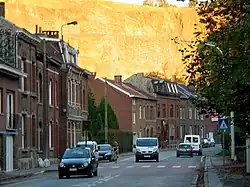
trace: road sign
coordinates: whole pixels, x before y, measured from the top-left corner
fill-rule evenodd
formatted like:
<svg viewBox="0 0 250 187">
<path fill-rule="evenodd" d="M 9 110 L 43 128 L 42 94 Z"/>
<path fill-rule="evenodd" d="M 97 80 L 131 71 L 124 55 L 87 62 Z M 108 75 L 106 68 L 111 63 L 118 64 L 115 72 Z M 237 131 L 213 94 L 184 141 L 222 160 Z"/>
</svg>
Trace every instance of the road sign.
<svg viewBox="0 0 250 187">
<path fill-rule="evenodd" d="M 218 129 L 221 131 L 230 131 L 230 124 L 228 119 L 220 118 L 218 120 Z"/>
</svg>

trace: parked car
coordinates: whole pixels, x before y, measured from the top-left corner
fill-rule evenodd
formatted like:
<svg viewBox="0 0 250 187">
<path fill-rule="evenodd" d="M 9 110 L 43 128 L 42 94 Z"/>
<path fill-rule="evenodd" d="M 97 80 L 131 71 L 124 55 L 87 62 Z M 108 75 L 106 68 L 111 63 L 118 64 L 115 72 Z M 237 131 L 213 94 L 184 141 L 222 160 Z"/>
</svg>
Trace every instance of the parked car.
<svg viewBox="0 0 250 187">
<path fill-rule="evenodd" d="M 109 144 L 99 144 L 98 146 L 99 156 L 99 160 L 110 160 L 108 161 L 112 162 L 114 158 L 113 149 L 112 151 L 112 146 Z"/>
<path fill-rule="evenodd" d="M 214 138 L 210 138 L 208 139 L 209 145 L 209 147 L 215 147 L 215 142 Z"/>
<path fill-rule="evenodd" d="M 202 148 L 206 148 L 210 147 L 209 140 L 206 138 L 202 138 L 201 140 Z"/>
<path fill-rule="evenodd" d="M 179 156 L 184 155 L 188 156 L 193 157 L 193 149 L 191 143 L 181 143 L 177 146 L 176 151 L 176 157 L 181 157 Z"/>
<path fill-rule="evenodd" d="M 62 179 L 65 175 L 68 179 L 71 175 L 86 175 L 89 177 L 97 176 L 98 174 L 98 165 L 94 155 L 93 152 L 91 152 L 89 148 L 73 148 L 71 149 L 67 149 L 64 153 L 62 157 L 59 157 L 60 161 L 59 165 L 58 166 L 58 175 L 59 179 Z"/>
</svg>

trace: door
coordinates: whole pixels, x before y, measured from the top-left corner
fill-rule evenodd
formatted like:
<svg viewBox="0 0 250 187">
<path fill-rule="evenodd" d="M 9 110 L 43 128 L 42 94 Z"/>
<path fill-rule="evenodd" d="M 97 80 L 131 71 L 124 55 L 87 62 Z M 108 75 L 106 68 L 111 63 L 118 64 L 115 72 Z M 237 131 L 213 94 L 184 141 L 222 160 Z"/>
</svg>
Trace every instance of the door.
<svg viewBox="0 0 250 187">
<path fill-rule="evenodd" d="M 14 171 L 13 170 L 13 136 L 8 136 L 10 135 L 6 136 L 6 172 Z"/>
</svg>

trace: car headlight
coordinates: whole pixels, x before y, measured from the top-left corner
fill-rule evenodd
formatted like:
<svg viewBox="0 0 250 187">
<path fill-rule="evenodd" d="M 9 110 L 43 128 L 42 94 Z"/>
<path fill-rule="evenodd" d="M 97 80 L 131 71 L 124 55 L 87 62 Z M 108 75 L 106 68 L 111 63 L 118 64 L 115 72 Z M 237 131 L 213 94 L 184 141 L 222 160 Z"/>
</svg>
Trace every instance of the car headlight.
<svg viewBox="0 0 250 187">
<path fill-rule="evenodd" d="M 157 152 L 158 150 L 159 149 L 155 148 L 154 147 L 153 152 Z"/>
<path fill-rule="evenodd" d="M 105 154 L 105 156 L 110 155 L 113 153 L 109 152 Z"/>
<path fill-rule="evenodd" d="M 64 167 L 64 163 L 60 163 L 60 167 Z"/>
<path fill-rule="evenodd" d="M 135 150 L 138 152 L 140 152 L 140 149 L 138 148 Z"/>
<path fill-rule="evenodd" d="M 85 167 L 89 166 L 88 165 L 88 163 L 86 162 L 82 165 Z"/>
</svg>

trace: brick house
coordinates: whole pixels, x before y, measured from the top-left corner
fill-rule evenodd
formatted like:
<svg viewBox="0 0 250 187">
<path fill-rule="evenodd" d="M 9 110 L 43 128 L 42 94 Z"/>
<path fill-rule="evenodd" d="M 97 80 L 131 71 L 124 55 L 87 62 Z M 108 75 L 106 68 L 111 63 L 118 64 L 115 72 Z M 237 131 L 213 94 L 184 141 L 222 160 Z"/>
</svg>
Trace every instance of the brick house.
<svg viewBox="0 0 250 187">
<path fill-rule="evenodd" d="M 155 77 L 144 76 L 144 73 L 137 73 L 126 79 L 124 82 L 129 83 L 141 90 L 153 96 L 157 99 L 157 136 L 161 141 L 163 146 L 164 142 L 166 142 L 170 145 L 175 144 L 178 138 L 177 129 L 179 122 L 179 111 L 180 97 L 178 92 L 175 77 L 173 75 L 173 79 L 170 83 L 170 81 L 161 80 Z"/>
<path fill-rule="evenodd" d="M 146 93 L 140 91 L 131 84 L 122 82 L 122 76 L 118 75 L 114 76 L 114 80 L 104 79 L 100 77 L 94 75 L 89 78 L 89 85 L 93 92 L 95 96 L 98 105 L 104 96 L 105 83 L 107 87 L 107 98 L 117 117 L 119 125 L 120 130 L 125 131 L 133 132 L 133 143 L 137 137 L 146 136 L 151 136 L 155 137 L 157 128 L 156 127 L 156 102 L 155 98 Z"/>
<path fill-rule="evenodd" d="M 197 95 L 196 94 L 192 89 L 183 84 L 179 84 L 177 85 L 180 95 L 181 93 L 180 112 L 180 122 L 179 133 L 180 139 L 182 139 L 183 140 L 185 135 L 188 134 L 198 134 L 202 136 L 200 137 L 207 137 L 209 132 L 214 125 L 213 125 L 209 116 L 209 115 L 200 114 L 199 115 L 200 111 L 195 105 L 192 101 Z"/>
<path fill-rule="evenodd" d="M 11 171 L 17 167 L 17 149 L 16 145 L 18 141 L 19 125 L 19 103 L 18 101 L 20 84 L 20 80 L 27 77 L 27 74 L 22 71 L 18 62 L 17 53 L 16 49 L 20 46 L 17 46 L 16 38 L 26 38 L 30 39 L 30 43 L 36 43 L 29 36 L 27 32 L 17 27 L 13 24 L 4 18 L 4 4 L 1 3 L 0 20 L 1 25 L 0 30 L 2 34 L 0 41 L 1 45 L 0 46 L 0 99 L 0 166 L 1 170 L 7 171 Z"/>
</svg>

